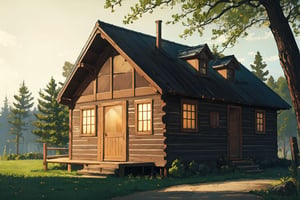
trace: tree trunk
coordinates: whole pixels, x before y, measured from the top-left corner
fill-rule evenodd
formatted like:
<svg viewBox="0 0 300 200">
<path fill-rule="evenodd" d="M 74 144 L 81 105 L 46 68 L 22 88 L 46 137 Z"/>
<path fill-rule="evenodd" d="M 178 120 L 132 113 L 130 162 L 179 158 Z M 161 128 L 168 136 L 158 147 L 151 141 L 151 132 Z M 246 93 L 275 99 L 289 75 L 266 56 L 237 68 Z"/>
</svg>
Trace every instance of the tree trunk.
<svg viewBox="0 0 300 200">
<path fill-rule="evenodd" d="M 19 153 L 19 136 L 17 133 L 16 138 L 16 151 L 18 152 L 16 152 L 18 157 Z"/>
<path fill-rule="evenodd" d="M 294 107 L 297 119 L 298 129 L 300 129 L 300 56 L 299 49 L 296 42 L 295 38 L 289 25 L 287 18 L 284 16 L 282 8 L 279 0 L 272 0 L 274 1 L 266 0 L 259 0 L 266 9 L 269 18 L 270 24 L 270 28 L 275 39 L 277 45 L 280 62 L 286 78 L 290 93 L 292 102 Z"/>
</svg>

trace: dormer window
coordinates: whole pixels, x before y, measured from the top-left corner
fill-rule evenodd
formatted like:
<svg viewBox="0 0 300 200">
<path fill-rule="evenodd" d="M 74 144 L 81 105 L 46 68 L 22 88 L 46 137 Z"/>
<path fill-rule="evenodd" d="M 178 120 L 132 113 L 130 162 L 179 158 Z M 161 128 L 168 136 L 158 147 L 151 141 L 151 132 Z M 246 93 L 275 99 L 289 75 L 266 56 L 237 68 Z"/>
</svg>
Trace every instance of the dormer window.
<svg viewBox="0 0 300 200">
<path fill-rule="evenodd" d="M 226 56 L 222 58 L 215 60 L 212 63 L 212 68 L 216 70 L 224 79 L 234 82 L 235 80 L 235 71 L 240 69 L 239 63 L 233 55 L 231 56 Z"/>
<path fill-rule="evenodd" d="M 207 62 L 208 64 L 207 60 L 200 60 L 199 65 L 199 71 L 200 75 L 207 75 Z"/>
<path fill-rule="evenodd" d="M 227 80 L 234 81 L 234 69 L 229 68 L 228 70 L 227 68 Z"/>
<path fill-rule="evenodd" d="M 208 66 L 207 62 L 208 63 L 206 59 L 202 59 L 196 58 L 194 59 L 187 59 L 186 61 L 201 75 L 207 75 L 207 64 Z"/>
<path fill-rule="evenodd" d="M 207 45 L 205 44 L 206 45 L 201 45 L 197 46 L 182 50 L 179 52 L 178 57 L 184 60 L 188 63 L 196 70 L 198 74 L 203 76 L 207 76 L 208 72 L 208 61 L 213 58 L 212 54 Z"/>
</svg>

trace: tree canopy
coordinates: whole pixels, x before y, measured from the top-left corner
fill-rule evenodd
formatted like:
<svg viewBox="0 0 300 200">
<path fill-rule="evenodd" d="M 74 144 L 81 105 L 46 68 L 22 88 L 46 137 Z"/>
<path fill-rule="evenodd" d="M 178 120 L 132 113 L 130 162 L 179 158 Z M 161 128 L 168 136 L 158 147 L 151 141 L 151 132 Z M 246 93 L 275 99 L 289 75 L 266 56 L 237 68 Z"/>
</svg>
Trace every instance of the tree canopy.
<svg viewBox="0 0 300 200">
<path fill-rule="evenodd" d="M 152 13 L 156 8 L 169 9 L 173 9 L 172 20 L 168 21 L 169 24 L 181 23 L 186 28 L 182 34 L 183 37 L 191 35 L 197 32 L 202 35 L 207 25 L 213 24 L 215 25 L 212 29 L 212 34 L 213 40 L 223 35 L 226 39 L 221 45 L 223 49 L 234 45 L 238 38 L 247 36 L 249 28 L 254 27 L 269 27 L 272 33 L 276 43 L 280 62 L 285 75 L 298 121 L 298 128 L 300 129 L 300 54 L 294 35 L 299 35 L 300 31 L 300 1 L 296 0 L 205 0 L 190 0 L 186 1 L 180 0 L 140 0 L 132 4 L 130 13 L 124 16 L 124 23 L 131 23 L 143 16 L 144 13 Z M 111 8 L 113 12 L 117 6 L 121 6 L 125 0 L 106 0 L 105 8 Z M 180 11 L 172 8 L 180 8 Z"/>
<path fill-rule="evenodd" d="M 171 12 L 172 19 L 166 23 L 170 24 L 181 23 L 185 28 L 185 29 L 181 36 L 185 37 L 193 34 L 196 32 L 202 36 L 204 30 L 207 25 L 211 24 L 218 25 L 212 29 L 213 39 L 215 39 L 221 36 L 226 36 L 226 41 L 222 43 L 223 47 L 233 46 L 239 37 L 243 37 L 248 35 L 248 29 L 253 26 L 262 27 L 262 26 L 266 27 L 270 25 L 270 21 L 262 0 L 194 0 L 185 1 L 179 0 L 139 0 L 138 2 L 131 6 L 131 12 L 124 16 L 123 22 L 126 24 L 132 23 L 136 20 L 140 18 L 146 13 L 151 13 L 158 8 L 174 10 L 176 6 L 180 7 L 181 13 Z M 281 0 L 280 2 L 282 9 L 288 20 L 291 24 L 295 34 L 299 34 L 300 26 L 299 22 L 300 18 L 299 15 L 300 3 L 296 0 Z M 113 12 L 117 6 L 121 6 L 125 0 L 106 0 L 105 8 L 111 8 Z"/>
</svg>

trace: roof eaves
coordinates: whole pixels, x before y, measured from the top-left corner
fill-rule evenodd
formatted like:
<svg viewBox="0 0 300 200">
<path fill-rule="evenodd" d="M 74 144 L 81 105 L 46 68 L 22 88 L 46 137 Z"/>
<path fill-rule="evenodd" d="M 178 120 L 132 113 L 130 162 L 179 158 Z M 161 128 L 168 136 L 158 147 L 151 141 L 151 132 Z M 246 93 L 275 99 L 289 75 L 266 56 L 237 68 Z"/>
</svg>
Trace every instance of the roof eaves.
<svg viewBox="0 0 300 200">
<path fill-rule="evenodd" d="M 79 65 L 84 55 L 87 51 L 92 42 L 93 38 L 97 35 L 98 32 L 97 32 L 99 24 L 98 21 L 94 26 L 92 31 L 87 41 L 83 47 L 75 63 L 72 68 L 71 72 L 70 73 L 66 79 L 60 91 L 59 92 L 57 99 L 58 103 L 61 103 L 67 105 L 69 104 L 66 102 L 71 102 L 71 100 L 69 99 L 65 99 L 64 101 L 62 97 L 71 81 L 78 68 L 81 65 Z"/>
</svg>

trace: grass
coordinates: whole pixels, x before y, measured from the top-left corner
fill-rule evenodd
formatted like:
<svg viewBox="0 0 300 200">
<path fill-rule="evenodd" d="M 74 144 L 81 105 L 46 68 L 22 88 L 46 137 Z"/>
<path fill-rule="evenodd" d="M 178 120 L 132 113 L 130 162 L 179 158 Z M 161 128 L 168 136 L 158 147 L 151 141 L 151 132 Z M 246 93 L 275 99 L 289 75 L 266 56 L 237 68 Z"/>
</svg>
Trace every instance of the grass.
<svg viewBox="0 0 300 200">
<path fill-rule="evenodd" d="M 69 173 L 65 170 L 50 170 L 45 173 L 42 169 L 42 160 L 18 160 L 14 161 L 0 161 L 0 199 L 23 199 L 21 200 L 45 199 L 109 199 L 116 196 L 120 196 L 139 191 L 152 190 L 159 189 L 173 185 L 193 183 L 220 181 L 244 178 L 242 179 L 272 178 L 277 179 L 288 174 L 288 169 L 278 168 L 267 170 L 261 174 L 255 174 L 253 175 L 236 173 L 216 174 L 211 174 L 208 176 L 201 176 L 182 178 L 167 178 L 163 179 L 159 177 L 155 178 L 147 177 L 126 177 L 122 178 L 114 177 L 110 177 L 102 179 L 86 178 L 82 178 L 75 176 L 75 172 Z M 54 168 L 50 164 L 49 169 Z"/>
</svg>

